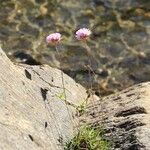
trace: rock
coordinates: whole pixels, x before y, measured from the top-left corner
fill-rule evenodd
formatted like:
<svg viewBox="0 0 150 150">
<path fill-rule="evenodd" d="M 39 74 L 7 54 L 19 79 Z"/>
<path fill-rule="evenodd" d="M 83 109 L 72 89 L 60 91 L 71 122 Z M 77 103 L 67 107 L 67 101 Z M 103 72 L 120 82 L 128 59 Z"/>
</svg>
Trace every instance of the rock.
<svg viewBox="0 0 150 150">
<path fill-rule="evenodd" d="M 79 119 L 83 122 L 87 122 L 93 126 L 100 127 L 104 128 L 106 138 L 112 141 L 112 149 L 119 150 L 150 150 L 150 95 L 150 82 L 146 82 L 148 83 L 143 83 L 136 85 L 118 93 L 102 98 L 97 101 L 95 101 L 93 105 L 89 103 L 86 113 Z"/>
<path fill-rule="evenodd" d="M 35 59 L 29 54 L 26 53 L 22 51 L 17 51 L 13 53 L 13 57 L 15 57 L 15 58 L 20 60 L 17 62 L 21 62 L 25 64 L 32 65 L 40 65 L 42 64 Z"/>
<path fill-rule="evenodd" d="M 0 72 L 0 131 L 0 149 L 15 150 L 17 149 L 24 150 L 30 149 L 35 150 L 59 150 L 63 149 L 64 144 L 73 136 L 74 128 L 78 122 L 78 120 L 75 115 L 76 113 L 76 106 L 80 105 L 87 98 L 87 94 L 85 89 L 68 76 L 57 69 L 52 68 L 48 65 L 36 66 L 21 65 L 12 63 L 0 48 L 0 65 L 1 63 Z M 63 75 L 66 92 L 66 102 L 64 99 L 64 94 L 62 86 L 62 75 Z"/>
</svg>

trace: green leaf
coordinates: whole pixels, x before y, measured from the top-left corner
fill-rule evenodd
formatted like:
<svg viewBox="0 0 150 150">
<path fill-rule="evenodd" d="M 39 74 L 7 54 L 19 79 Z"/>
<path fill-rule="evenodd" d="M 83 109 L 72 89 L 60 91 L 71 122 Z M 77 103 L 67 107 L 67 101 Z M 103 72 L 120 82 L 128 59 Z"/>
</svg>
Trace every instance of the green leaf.
<svg viewBox="0 0 150 150">
<path fill-rule="evenodd" d="M 61 93 L 56 95 L 56 97 L 62 100 L 66 100 L 65 95 L 65 93 L 63 92 Z"/>
</svg>

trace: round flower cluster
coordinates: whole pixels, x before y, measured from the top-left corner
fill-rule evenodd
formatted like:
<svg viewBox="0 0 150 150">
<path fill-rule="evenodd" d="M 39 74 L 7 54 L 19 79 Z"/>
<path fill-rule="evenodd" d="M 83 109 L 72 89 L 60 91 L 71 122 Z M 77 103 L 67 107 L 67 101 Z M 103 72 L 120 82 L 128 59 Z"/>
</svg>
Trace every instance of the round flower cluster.
<svg viewBox="0 0 150 150">
<path fill-rule="evenodd" d="M 80 30 L 76 31 L 76 37 L 79 41 L 80 40 L 86 41 L 89 37 L 91 35 L 91 31 L 90 30 L 86 28 L 81 28 L 83 29 L 78 29 Z"/>
<path fill-rule="evenodd" d="M 86 41 L 89 37 L 91 35 L 91 31 L 90 30 L 86 28 L 83 28 L 78 30 L 77 29 L 75 37 L 79 40 L 84 41 Z M 60 42 L 62 38 L 61 39 L 61 34 L 59 33 L 53 33 L 49 35 L 48 35 L 46 39 L 46 41 L 47 43 L 52 45 L 56 45 Z"/>
<path fill-rule="evenodd" d="M 61 39 L 61 34 L 59 33 L 53 33 L 51 34 L 46 37 L 46 41 L 47 43 L 55 45 L 59 43 Z"/>
</svg>

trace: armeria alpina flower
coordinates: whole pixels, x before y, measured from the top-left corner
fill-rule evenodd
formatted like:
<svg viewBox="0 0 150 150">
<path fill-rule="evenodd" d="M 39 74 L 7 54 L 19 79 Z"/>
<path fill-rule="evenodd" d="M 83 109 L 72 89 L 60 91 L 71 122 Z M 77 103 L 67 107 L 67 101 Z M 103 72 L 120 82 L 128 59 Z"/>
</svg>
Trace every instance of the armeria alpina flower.
<svg viewBox="0 0 150 150">
<path fill-rule="evenodd" d="M 86 28 L 81 28 L 83 29 L 78 29 L 80 30 L 76 31 L 76 38 L 79 40 L 86 41 L 89 37 L 91 35 L 91 31 L 90 30 Z"/>
<path fill-rule="evenodd" d="M 61 39 L 61 34 L 59 33 L 53 33 L 49 35 L 46 37 L 46 42 L 49 44 L 55 45 L 59 43 Z"/>
</svg>

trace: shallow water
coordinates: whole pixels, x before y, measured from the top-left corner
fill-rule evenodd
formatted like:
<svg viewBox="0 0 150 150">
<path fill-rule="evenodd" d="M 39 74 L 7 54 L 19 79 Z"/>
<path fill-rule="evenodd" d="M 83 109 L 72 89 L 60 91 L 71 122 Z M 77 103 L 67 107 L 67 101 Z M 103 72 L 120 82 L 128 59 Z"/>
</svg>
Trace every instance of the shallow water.
<svg viewBox="0 0 150 150">
<path fill-rule="evenodd" d="M 93 33 L 91 39 L 87 44 L 91 47 L 92 55 L 90 58 L 92 63 L 91 65 L 93 73 L 92 74 L 92 87 L 99 95 L 107 95 L 134 84 L 150 80 L 150 0 L 86 0 L 79 1 L 71 0 L 0 0 L 0 43 L 10 58 L 15 61 L 32 64 L 38 64 L 45 63 L 62 69 L 80 83 L 86 87 L 90 87 L 90 80 L 88 70 L 85 66 L 88 62 L 89 58 L 87 56 L 86 51 L 80 42 L 75 39 L 73 35 L 78 28 L 83 27 L 87 27 L 91 29 Z M 63 33 L 63 39 L 61 45 L 59 46 L 60 58 L 54 48 L 47 45 L 44 38 L 50 33 L 57 31 Z"/>
</svg>

